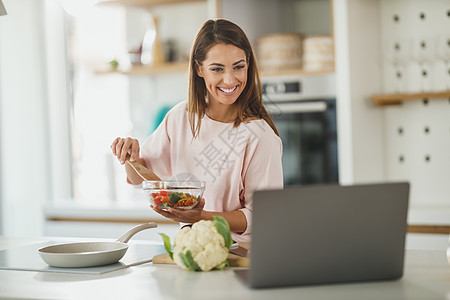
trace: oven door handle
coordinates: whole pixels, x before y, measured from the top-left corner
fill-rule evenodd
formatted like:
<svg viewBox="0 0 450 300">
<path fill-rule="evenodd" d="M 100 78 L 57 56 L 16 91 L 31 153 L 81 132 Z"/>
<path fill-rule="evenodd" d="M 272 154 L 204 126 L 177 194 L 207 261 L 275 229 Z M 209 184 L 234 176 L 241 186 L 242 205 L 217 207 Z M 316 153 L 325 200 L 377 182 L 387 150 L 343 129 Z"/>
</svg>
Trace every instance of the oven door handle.
<svg viewBox="0 0 450 300">
<path fill-rule="evenodd" d="M 269 112 L 274 113 L 298 113 L 319 112 L 323 112 L 327 110 L 327 103 L 323 101 L 316 101 L 312 102 L 306 102 L 284 103 L 277 103 L 273 102 L 269 103 L 265 103 L 265 106 Z"/>
</svg>

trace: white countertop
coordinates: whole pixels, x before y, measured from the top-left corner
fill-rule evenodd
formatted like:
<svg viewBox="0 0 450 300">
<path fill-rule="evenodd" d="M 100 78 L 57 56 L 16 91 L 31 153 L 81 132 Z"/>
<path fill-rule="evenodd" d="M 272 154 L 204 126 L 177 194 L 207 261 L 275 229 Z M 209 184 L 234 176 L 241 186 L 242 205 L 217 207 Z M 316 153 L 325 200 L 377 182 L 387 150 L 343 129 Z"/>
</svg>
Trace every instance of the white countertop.
<svg viewBox="0 0 450 300">
<path fill-rule="evenodd" d="M 163 299 L 194 299 L 198 300 L 227 299 L 339 299 L 450 299 L 450 268 L 444 251 L 407 250 L 405 258 L 405 271 L 402 279 L 393 281 L 324 285 L 254 290 L 248 288 L 237 278 L 232 269 L 228 267 L 225 271 L 201 272 L 190 272 L 173 265 L 155 265 L 148 263 L 100 275 L 88 275 L 22 271 L 0 270 L 0 299 L 7 299 L 150 299 L 154 300 Z M 0 249 L 48 240 L 44 238 L 12 238 L 0 237 Z"/>
</svg>

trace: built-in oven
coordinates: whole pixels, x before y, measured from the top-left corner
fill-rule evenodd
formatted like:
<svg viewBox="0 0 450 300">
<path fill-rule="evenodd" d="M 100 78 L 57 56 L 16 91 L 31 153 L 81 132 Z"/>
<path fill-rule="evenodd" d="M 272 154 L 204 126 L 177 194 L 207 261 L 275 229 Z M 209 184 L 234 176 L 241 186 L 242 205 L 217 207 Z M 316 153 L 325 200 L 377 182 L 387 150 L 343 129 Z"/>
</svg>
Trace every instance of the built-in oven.
<svg viewBox="0 0 450 300">
<path fill-rule="evenodd" d="M 334 74 L 319 74 L 314 75 L 279 77 L 267 77 L 262 79 L 263 99 L 266 107 L 273 119 L 283 143 L 283 155 L 282 159 L 284 180 L 285 186 L 307 185 L 329 183 L 338 183 L 338 160 L 335 79 Z"/>
</svg>

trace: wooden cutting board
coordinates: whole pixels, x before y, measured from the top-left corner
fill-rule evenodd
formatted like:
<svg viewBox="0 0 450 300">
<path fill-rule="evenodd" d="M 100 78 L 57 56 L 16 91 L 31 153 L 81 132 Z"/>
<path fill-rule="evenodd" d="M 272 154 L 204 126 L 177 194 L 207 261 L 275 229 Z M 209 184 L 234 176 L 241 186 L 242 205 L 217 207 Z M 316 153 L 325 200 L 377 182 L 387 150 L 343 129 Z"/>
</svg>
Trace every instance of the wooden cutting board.
<svg viewBox="0 0 450 300">
<path fill-rule="evenodd" d="M 250 262 L 249 257 L 244 257 L 231 253 L 229 253 L 227 258 L 229 263 L 230 267 L 248 267 L 250 266 Z M 165 254 L 160 254 L 153 257 L 153 264 L 175 264 L 175 262 L 169 257 L 168 253 L 163 253 Z M 240 246 L 246 249 L 250 249 L 250 245 L 247 243 L 240 243 Z"/>
<path fill-rule="evenodd" d="M 243 257 L 230 253 L 229 253 L 228 257 L 228 261 L 230 265 L 230 267 L 249 267 L 249 258 L 247 257 Z M 164 253 L 164 254 L 157 255 L 153 257 L 153 264 L 175 264 L 175 262 L 169 257 L 168 253 Z"/>
</svg>

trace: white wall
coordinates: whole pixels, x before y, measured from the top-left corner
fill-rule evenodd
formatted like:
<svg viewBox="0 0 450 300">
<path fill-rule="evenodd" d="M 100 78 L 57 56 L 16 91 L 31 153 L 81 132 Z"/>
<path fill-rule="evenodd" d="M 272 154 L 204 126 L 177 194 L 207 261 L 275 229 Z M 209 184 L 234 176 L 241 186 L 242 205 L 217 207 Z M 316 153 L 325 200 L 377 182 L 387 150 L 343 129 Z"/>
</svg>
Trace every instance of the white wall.
<svg viewBox="0 0 450 300">
<path fill-rule="evenodd" d="M 65 40 L 66 42 L 65 13 L 59 0 L 45 0 L 43 29 L 46 34 L 41 46 L 45 48 L 45 55 L 47 83 L 43 79 L 43 84 L 47 84 L 47 101 L 48 121 L 49 143 L 47 150 L 49 154 L 51 189 L 51 194 L 48 200 L 55 199 L 68 199 L 73 195 L 72 178 L 72 147 L 70 131 L 70 116 L 71 106 L 69 100 L 71 96 L 69 92 L 71 84 L 68 77 Z"/>
<path fill-rule="evenodd" d="M 379 64 L 379 36 L 378 1 L 368 0 L 334 0 L 334 23 L 336 62 L 338 126 L 340 179 L 341 183 L 348 184 L 375 181 L 381 181 L 385 179 L 384 156 L 383 118 L 382 111 L 374 107 L 369 99 L 371 95 L 378 93 L 381 89 L 381 72 Z"/>
<path fill-rule="evenodd" d="M 0 127 L 1 147 L 0 151 L 1 171 L 1 197 L 2 207 L 0 219 L 4 235 L 39 235 L 43 228 L 43 217 L 41 209 L 42 204 L 48 199 L 50 186 L 49 181 L 48 129 L 45 59 L 44 61 L 43 7 L 43 1 L 29 0 L 3 0 L 8 15 L 0 17 Z"/>
</svg>

